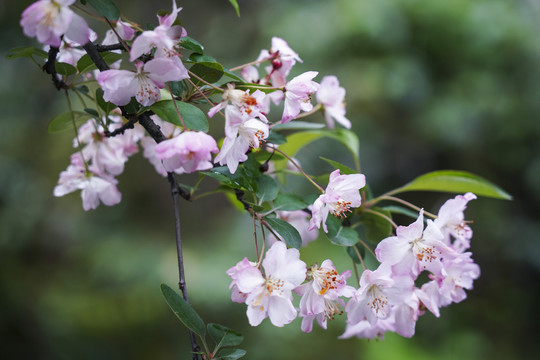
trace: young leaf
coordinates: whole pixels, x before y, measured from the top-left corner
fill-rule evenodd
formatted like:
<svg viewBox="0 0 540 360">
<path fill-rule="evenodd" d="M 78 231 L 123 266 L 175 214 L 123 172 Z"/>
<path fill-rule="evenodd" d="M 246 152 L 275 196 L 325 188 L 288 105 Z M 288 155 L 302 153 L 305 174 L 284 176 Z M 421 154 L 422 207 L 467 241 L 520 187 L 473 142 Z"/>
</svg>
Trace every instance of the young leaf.
<svg viewBox="0 0 540 360">
<path fill-rule="evenodd" d="M 274 207 L 279 210 L 284 211 L 290 211 L 301 210 L 307 208 L 308 204 L 299 197 L 295 195 L 291 194 L 279 194 L 274 202 Z"/>
<path fill-rule="evenodd" d="M 379 242 L 383 239 L 391 235 L 393 229 L 391 224 L 386 220 L 382 217 L 369 212 L 363 212 L 360 221 L 364 224 L 365 228 L 365 235 L 367 239 L 371 242 L 375 244 Z M 376 207 L 370 209 L 391 218 L 391 214 L 389 211 Z M 416 214 L 416 219 L 418 216 Z"/>
<path fill-rule="evenodd" d="M 106 102 L 103 98 L 104 92 L 101 88 L 97 88 L 96 91 L 96 100 L 100 108 L 105 111 L 106 114 L 109 114 L 111 111 L 117 107 L 118 106 L 110 102 Z"/>
<path fill-rule="evenodd" d="M 278 123 L 277 125 L 273 126 L 273 130 L 312 130 L 321 129 L 325 127 L 325 125 L 320 123 L 316 123 L 301 121 L 292 121 L 287 123 L 281 124 L 283 123 Z"/>
<path fill-rule="evenodd" d="M 199 42 L 192 38 L 188 36 L 186 36 L 181 38 L 180 45 L 183 48 L 202 54 L 204 53 L 204 47 Z"/>
<path fill-rule="evenodd" d="M 116 20 L 120 17 L 120 12 L 112 0 L 85 0 L 101 14 L 110 20 Z"/>
<path fill-rule="evenodd" d="M 223 349 L 218 352 L 217 357 L 218 355 L 218 359 L 225 360 L 234 360 L 242 358 L 246 353 L 246 351 L 241 349 Z"/>
<path fill-rule="evenodd" d="M 13 48 L 9 50 L 8 51 L 6 55 L 6 59 L 13 59 L 21 57 L 27 57 L 31 58 L 34 56 L 45 58 L 48 58 L 48 55 L 46 51 L 33 47 L 29 46 L 31 47 L 19 47 Z"/>
<path fill-rule="evenodd" d="M 419 214 L 415 211 L 399 206 L 393 205 L 389 205 L 381 208 L 383 210 L 392 213 L 404 215 L 410 217 L 414 219 L 417 219 Z"/>
<path fill-rule="evenodd" d="M 192 307 L 175 291 L 165 284 L 161 284 L 161 291 L 168 305 L 186 327 L 204 339 L 205 338 L 206 330 L 204 322 Z"/>
<path fill-rule="evenodd" d="M 511 200 L 512 196 L 507 193 L 503 190 L 490 182 L 474 174 L 462 171 L 446 170 L 436 171 L 425 174 L 418 177 L 411 182 L 398 189 L 397 193 L 409 191 L 437 191 L 455 193 L 462 193 L 471 192 L 477 195 L 500 199 Z"/>
<path fill-rule="evenodd" d="M 229 0 L 229 1 L 234 8 L 236 12 L 238 17 L 240 17 L 240 11 L 239 6 L 237 2 L 237 0 Z"/>
<path fill-rule="evenodd" d="M 208 121 L 206 115 L 197 107 L 188 103 L 176 100 L 176 106 L 185 123 L 187 128 L 190 130 L 208 132 Z M 153 104 L 150 109 L 163 120 L 178 126 L 182 126 L 175 107 L 173 100 L 163 100 Z"/>
<path fill-rule="evenodd" d="M 278 184 L 276 182 L 273 178 L 267 175 L 264 175 L 257 178 L 257 185 L 258 189 L 256 194 L 261 202 L 274 200 L 278 194 L 279 190 Z"/>
<path fill-rule="evenodd" d="M 72 115 L 69 111 L 56 116 L 49 124 L 48 127 L 48 133 L 55 133 L 63 131 L 69 129 L 73 130 L 73 118 L 77 126 L 91 118 L 94 116 L 84 112 L 74 111 L 72 120 Z"/>
<path fill-rule="evenodd" d="M 296 228 L 285 221 L 277 218 L 269 217 L 265 217 L 264 219 L 272 229 L 280 235 L 284 240 L 288 246 L 293 248 L 300 249 L 302 244 L 302 240 L 300 235 Z"/>
<path fill-rule="evenodd" d="M 326 235 L 330 241 L 334 244 L 342 246 L 352 246 L 358 242 L 358 233 L 353 229 L 348 227 L 344 227 L 341 223 L 339 219 L 329 214 L 326 223 L 328 229 L 328 233 Z"/>
<path fill-rule="evenodd" d="M 232 346 L 236 346 L 240 344 L 243 340 L 243 336 L 239 333 L 233 330 L 222 325 L 211 323 L 207 325 L 208 332 L 214 341 L 222 347 Z"/>
<path fill-rule="evenodd" d="M 243 82 L 244 80 L 233 72 L 228 69 L 224 68 L 224 76 L 226 76 L 236 81 Z"/>
</svg>

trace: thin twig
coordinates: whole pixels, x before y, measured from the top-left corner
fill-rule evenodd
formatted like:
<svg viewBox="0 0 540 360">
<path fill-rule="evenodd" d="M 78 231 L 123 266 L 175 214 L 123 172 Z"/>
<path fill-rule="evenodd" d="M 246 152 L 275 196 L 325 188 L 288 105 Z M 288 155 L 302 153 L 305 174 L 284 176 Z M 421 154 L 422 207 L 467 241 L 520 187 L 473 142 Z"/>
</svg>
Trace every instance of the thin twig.
<svg viewBox="0 0 540 360">
<path fill-rule="evenodd" d="M 365 271 L 367 268 L 361 255 L 359 251 L 356 246 L 357 245 L 354 245 L 352 246 L 358 257 Z"/>
<path fill-rule="evenodd" d="M 370 209 L 363 209 L 363 212 L 370 213 L 380 217 L 384 219 L 390 223 L 394 228 L 395 230 L 397 227 L 397 225 L 392 219 L 385 215 L 377 211 Z"/>
</svg>

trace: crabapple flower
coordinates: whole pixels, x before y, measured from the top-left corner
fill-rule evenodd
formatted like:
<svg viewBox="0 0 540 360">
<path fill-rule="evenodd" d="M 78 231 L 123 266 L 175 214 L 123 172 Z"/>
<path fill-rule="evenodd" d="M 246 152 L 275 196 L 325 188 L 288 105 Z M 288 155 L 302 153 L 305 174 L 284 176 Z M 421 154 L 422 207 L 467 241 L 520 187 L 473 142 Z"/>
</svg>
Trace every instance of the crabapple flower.
<svg viewBox="0 0 540 360">
<path fill-rule="evenodd" d="M 268 121 L 265 115 L 268 111 L 267 101 L 265 99 L 266 95 L 261 91 L 257 90 L 251 95 L 248 90 L 244 91 L 235 89 L 234 85 L 228 84 L 228 89 L 224 91 L 221 102 L 209 110 L 208 115 L 211 118 L 219 111 L 227 106 L 229 102 L 238 107 L 241 113 L 252 118 L 258 118 L 267 123 Z"/>
<path fill-rule="evenodd" d="M 112 177 L 94 172 L 90 169 L 86 171 L 80 155 L 78 153 L 72 156 L 71 163 L 66 170 L 60 173 L 58 184 L 54 189 L 53 193 L 55 197 L 60 197 L 77 190 L 82 190 L 81 195 L 83 203 L 83 209 L 86 211 L 97 208 L 100 202 L 108 206 L 117 205 L 121 200 L 121 195 L 116 186 L 117 181 Z"/>
<path fill-rule="evenodd" d="M 347 321 L 351 326 L 365 320 L 370 324 L 376 326 L 378 321 L 388 319 L 394 316 L 393 326 L 395 331 L 404 336 L 411 337 L 414 333 L 414 329 L 418 314 L 418 310 L 419 302 L 414 293 L 414 282 L 412 276 L 402 275 L 396 275 L 392 273 L 391 267 L 383 263 L 375 271 L 365 270 L 362 274 L 360 281 L 360 288 L 356 291 L 351 299 L 347 304 L 345 309 L 347 313 Z"/>
<path fill-rule="evenodd" d="M 153 30 L 145 31 L 134 40 L 130 52 L 130 61 L 134 61 L 142 55 L 149 52 L 154 48 L 156 48 L 155 57 L 163 57 L 178 56 L 177 51 L 173 49 L 179 42 L 181 38 L 187 35 L 185 31 L 181 26 L 173 24 L 182 8 L 177 8 L 175 1 L 173 0 L 173 9 L 170 15 L 158 16 L 160 24 Z"/>
<path fill-rule="evenodd" d="M 340 169 L 331 172 L 328 185 L 324 193 L 317 198 L 312 207 L 312 217 L 308 229 L 311 230 L 316 227 L 320 229 L 321 223 L 324 230 L 327 234 L 328 230 L 326 224 L 326 220 L 329 213 L 335 216 L 343 217 L 352 208 L 360 207 L 361 203 L 361 197 L 359 190 L 365 186 L 366 183 L 364 174 L 340 175 Z"/>
<path fill-rule="evenodd" d="M 26 36 L 31 37 L 36 37 L 40 43 L 60 48 L 62 35 L 68 36 L 71 40 L 82 45 L 86 44 L 89 40 L 90 36 L 90 30 L 87 24 L 83 18 L 75 13 L 68 7 L 77 0 L 39 0 L 28 7 L 23 11 L 20 23 Z"/>
<path fill-rule="evenodd" d="M 444 242 L 448 245 L 450 245 L 459 252 L 463 252 L 470 247 L 470 240 L 472 237 L 472 231 L 468 223 L 464 220 L 464 216 L 463 212 L 466 208 L 467 204 L 470 200 L 476 199 L 476 195 L 469 192 L 463 195 L 459 195 L 454 198 L 447 201 L 442 205 L 438 213 L 438 217 L 434 221 L 435 225 L 440 229 L 444 236 Z M 454 238 L 454 242 L 452 244 L 450 238 Z"/>
<path fill-rule="evenodd" d="M 300 315 L 303 319 L 301 327 L 302 331 L 309 333 L 312 329 L 314 318 L 322 328 L 326 329 L 327 325 L 327 320 L 332 320 L 335 316 L 342 313 L 341 307 L 345 306 L 344 301 L 339 296 L 349 297 L 353 296 L 355 289 L 346 284 L 346 279 L 350 277 L 351 271 L 346 271 L 340 275 L 335 268 L 331 260 L 324 260 L 320 267 L 317 265 L 312 266 L 307 272 L 307 278 L 309 282 L 301 285 L 294 289 L 295 293 L 302 296 L 300 303 Z"/>
<path fill-rule="evenodd" d="M 257 267 L 257 263 L 251 262 L 246 258 L 239 262 L 233 267 L 227 270 L 226 272 L 233 280 L 228 288 L 232 291 L 231 297 L 231 301 L 239 303 L 245 303 L 248 294 L 241 292 L 238 288 L 237 281 L 239 278 L 242 283 L 240 286 L 244 289 L 247 286 L 248 288 L 250 283 L 253 279 L 256 281 L 258 280 L 260 273 Z M 248 285 L 243 284 L 245 283 Z"/>
<path fill-rule="evenodd" d="M 269 136 L 269 126 L 266 124 L 254 118 L 249 118 L 241 113 L 239 109 L 232 105 L 228 105 L 225 110 L 226 123 L 225 132 L 226 136 L 221 149 L 215 160 L 222 165 L 227 165 L 231 173 L 235 172 L 239 163 L 247 160 L 246 152 L 250 149 L 258 149 L 261 142 Z"/>
<path fill-rule="evenodd" d="M 396 236 L 392 236 L 382 240 L 375 250 L 376 257 L 381 262 L 392 266 L 395 273 L 402 274 L 411 274 L 415 277 L 425 269 L 433 273 L 440 273 L 442 266 L 441 261 L 443 257 L 452 256 L 455 252 L 442 242 L 443 238 L 442 234 L 435 224 L 429 219 L 426 229 L 424 231 L 423 212 L 421 209 L 418 219 L 407 227 L 403 226 L 399 226 L 396 230 Z"/>
<path fill-rule="evenodd" d="M 236 286 L 238 291 L 246 295 L 247 315 L 250 325 L 257 326 L 268 316 L 272 324 L 276 326 L 281 327 L 293 321 L 297 317 L 297 312 L 292 303 L 292 290 L 302 283 L 306 276 L 306 264 L 299 259 L 299 251 L 295 249 L 288 249 L 283 242 L 277 242 L 271 246 L 262 262 L 264 274 L 255 267 L 248 264 L 247 259 L 227 271 L 233 279 L 233 287 Z"/>
<path fill-rule="evenodd" d="M 148 106 L 160 100 L 160 89 L 164 87 L 164 82 L 173 81 L 179 81 L 189 77 L 187 70 L 184 72 L 179 69 L 174 61 L 167 58 L 156 58 L 145 63 L 140 62 L 136 63 L 137 69 L 137 73 L 125 70 L 107 70 L 100 73 L 97 78 L 98 83 L 102 88 L 104 92 L 103 99 L 119 106 L 127 105 L 130 101 L 131 97 L 135 96 L 137 101 L 143 105 Z"/>
<path fill-rule="evenodd" d="M 197 132 L 190 131 L 186 131 L 171 139 L 165 140 L 155 146 L 155 153 L 157 158 L 162 160 L 164 168 L 169 172 L 175 171 L 189 173 L 202 170 L 207 170 L 213 167 L 211 153 L 218 153 L 218 148 L 216 142 L 211 136 L 201 131 Z"/>
<path fill-rule="evenodd" d="M 297 53 L 291 49 L 286 41 L 278 37 L 273 37 L 270 51 L 266 50 L 262 50 L 257 60 L 259 62 L 267 60 L 271 60 L 271 65 L 264 68 L 268 74 L 267 80 L 271 80 L 271 84 L 276 87 L 283 87 L 286 83 L 286 79 L 296 62 L 302 62 Z M 267 85 L 268 81 L 265 81 L 263 83 Z"/>
<path fill-rule="evenodd" d="M 316 92 L 319 88 L 320 85 L 312 80 L 319 73 L 314 71 L 308 71 L 294 78 L 285 85 L 284 92 L 284 110 L 282 118 L 282 123 L 286 123 L 297 117 L 300 113 L 300 111 L 309 111 L 313 109 L 313 106 L 310 101 L 312 93 Z"/>
<path fill-rule="evenodd" d="M 164 167 L 162 160 L 156 157 L 155 148 L 157 144 L 153 138 L 149 136 L 145 136 L 141 138 L 140 143 L 143 148 L 143 155 L 154 167 L 157 173 L 164 177 L 167 177 L 167 172 Z M 164 121 L 156 115 L 152 115 L 151 118 L 155 124 L 159 126 L 165 138 L 170 139 L 177 136 L 181 133 L 181 128 L 173 124 Z"/>
<path fill-rule="evenodd" d="M 291 225 L 296 228 L 300 235 L 302 240 L 302 246 L 305 247 L 309 243 L 317 239 L 318 235 L 318 231 L 316 229 L 308 230 L 309 222 L 308 218 L 309 214 L 302 210 L 297 210 L 295 211 L 277 211 L 276 214 L 278 218 L 285 221 Z M 274 235 L 270 233 L 266 238 L 268 244 L 271 245 L 276 241 L 283 240 L 281 239 L 276 239 Z"/>
<path fill-rule="evenodd" d="M 339 86 L 339 82 L 336 76 L 324 76 L 320 84 L 320 88 L 317 90 L 316 97 L 318 103 L 322 105 L 327 124 L 330 129 L 334 129 L 334 119 L 343 126 L 349 130 L 351 127 L 351 123 L 345 116 L 345 107 L 344 98 L 346 92 L 344 88 Z"/>
</svg>

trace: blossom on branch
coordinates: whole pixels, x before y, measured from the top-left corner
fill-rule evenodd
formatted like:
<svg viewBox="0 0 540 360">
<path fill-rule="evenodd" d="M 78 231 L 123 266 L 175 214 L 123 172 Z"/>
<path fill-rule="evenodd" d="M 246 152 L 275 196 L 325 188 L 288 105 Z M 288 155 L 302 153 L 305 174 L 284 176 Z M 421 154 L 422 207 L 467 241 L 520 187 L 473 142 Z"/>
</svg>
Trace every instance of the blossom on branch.
<svg viewBox="0 0 540 360">
<path fill-rule="evenodd" d="M 165 170 L 169 172 L 174 171 L 178 173 L 191 173 L 196 171 L 207 170 L 213 167 L 211 154 L 219 151 L 215 140 L 209 135 L 201 131 L 197 132 L 191 131 L 186 131 L 171 139 L 165 140 L 155 146 L 155 152 L 156 158 L 162 160 Z"/>
<path fill-rule="evenodd" d="M 349 130 L 351 127 L 351 123 L 345 116 L 345 112 L 346 114 L 344 99 L 346 92 L 344 88 L 339 86 L 339 82 L 336 76 L 324 76 L 320 84 L 320 87 L 317 91 L 316 96 L 318 103 L 323 106 L 323 110 L 327 124 L 330 129 L 334 129 L 334 120 L 336 121 Z"/>
<path fill-rule="evenodd" d="M 90 30 L 85 20 L 80 16 L 75 13 L 68 7 L 77 0 L 39 0 L 28 7 L 23 11 L 20 23 L 26 36 L 31 37 L 36 37 L 40 43 L 60 48 L 62 35 L 66 35 L 74 42 L 84 45 L 89 41 L 90 35 Z"/>
<path fill-rule="evenodd" d="M 105 101 L 111 102 L 119 106 L 127 105 L 130 101 L 131 97 L 135 96 L 137 101 L 144 106 L 149 106 L 161 99 L 160 89 L 164 87 L 164 83 L 170 81 L 179 81 L 189 77 L 186 70 L 185 72 L 178 68 L 176 63 L 172 60 L 167 58 L 156 58 L 145 63 L 139 62 L 136 63 L 137 73 L 125 70 L 107 70 L 100 73 L 97 78 L 98 83 L 102 88 L 104 92 L 103 97 Z"/>
<path fill-rule="evenodd" d="M 306 264 L 299 259 L 299 251 L 295 249 L 288 249 L 283 242 L 276 242 L 267 252 L 262 264 L 264 274 L 257 268 L 253 266 L 245 259 L 227 272 L 233 279 L 231 287 L 235 286 L 240 293 L 245 294 L 245 302 L 248 307 L 247 314 L 250 325 L 257 326 L 268 316 L 272 324 L 276 326 L 281 327 L 293 321 L 297 317 L 297 312 L 292 303 L 292 290 L 302 283 L 306 276 Z"/>
<path fill-rule="evenodd" d="M 318 90 L 320 85 L 312 80 L 319 73 L 314 71 L 308 71 L 294 78 L 285 85 L 284 92 L 284 110 L 282 118 L 282 123 L 286 123 L 297 117 L 300 113 L 300 111 L 309 111 L 313 109 L 313 106 L 310 101 L 311 99 L 311 95 Z"/>
<path fill-rule="evenodd" d="M 323 230 L 327 233 L 328 231 L 326 224 L 326 220 L 329 213 L 335 216 L 342 217 L 353 208 L 361 206 L 361 197 L 359 190 L 365 186 L 366 183 L 364 174 L 341 175 L 339 169 L 331 172 L 328 185 L 324 193 L 317 198 L 312 207 L 312 216 L 308 230 L 314 229 L 315 227 L 320 228 L 322 223 Z"/>
</svg>

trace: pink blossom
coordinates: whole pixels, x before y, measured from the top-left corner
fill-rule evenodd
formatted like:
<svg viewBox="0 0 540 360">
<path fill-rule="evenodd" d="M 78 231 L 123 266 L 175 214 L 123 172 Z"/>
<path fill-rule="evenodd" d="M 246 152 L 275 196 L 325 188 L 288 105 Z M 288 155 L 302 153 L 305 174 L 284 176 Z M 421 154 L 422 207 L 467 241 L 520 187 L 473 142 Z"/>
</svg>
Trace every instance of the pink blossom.
<svg viewBox="0 0 540 360">
<path fill-rule="evenodd" d="M 144 150 L 143 155 L 154 167 L 157 173 L 163 176 L 167 176 L 167 172 L 164 167 L 162 160 L 156 157 L 155 148 L 157 144 L 153 138 L 149 136 L 145 136 L 141 138 L 140 143 Z M 160 127 L 161 131 L 166 138 L 170 139 L 177 136 L 181 133 L 181 128 L 168 122 L 166 122 L 161 119 L 156 115 L 152 115 L 151 117 L 154 122 Z"/>
<path fill-rule="evenodd" d="M 251 262 L 245 257 L 243 260 L 239 262 L 233 267 L 227 270 L 226 272 L 233 280 L 228 288 L 232 290 L 231 298 L 233 302 L 241 303 L 245 303 L 248 294 L 241 292 L 238 288 L 237 282 L 238 278 L 242 283 L 240 285 L 243 289 L 250 286 L 252 280 L 258 281 L 260 274 L 260 272 L 257 267 L 257 263 Z M 246 283 L 247 285 L 243 284 Z"/>
<path fill-rule="evenodd" d="M 98 83 L 104 91 L 104 100 L 108 101 L 120 106 L 128 104 L 131 98 L 135 96 L 138 102 L 145 106 L 148 106 L 160 100 L 160 89 L 164 87 L 164 82 L 173 81 L 178 81 L 189 77 L 188 72 L 182 72 L 176 65 L 174 61 L 167 58 L 156 58 L 144 64 L 141 62 L 136 63 L 137 69 L 137 73 L 125 70 L 109 70 L 101 72 L 97 78 Z"/>
<path fill-rule="evenodd" d="M 348 324 L 354 325 L 365 320 L 370 324 L 376 326 L 379 320 L 383 320 L 393 318 L 393 327 L 400 335 L 409 337 L 413 335 L 418 313 L 419 302 L 414 293 L 414 282 L 411 276 L 396 275 L 392 272 L 390 267 L 385 264 L 381 264 L 375 271 L 365 270 L 362 274 L 360 281 L 360 287 L 351 299 L 346 306 Z"/>
<path fill-rule="evenodd" d="M 262 50 L 257 60 L 258 61 L 271 60 L 271 65 L 265 68 L 268 74 L 267 80 L 270 80 L 272 85 L 276 87 L 283 87 L 286 83 L 286 79 L 296 62 L 302 62 L 297 53 L 291 49 L 285 40 L 277 37 L 273 37 L 270 51 L 266 50 Z M 268 84 L 266 80 L 261 83 Z"/>
<path fill-rule="evenodd" d="M 225 110 L 226 123 L 225 128 L 225 134 L 226 136 L 221 149 L 215 160 L 222 165 L 227 165 L 231 173 L 235 172 L 239 163 L 247 160 L 246 152 L 250 149 L 258 149 L 261 142 L 269 136 L 269 129 L 268 125 L 256 119 L 251 118 L 241 113 L 239 109 L 232 105 L 228 105 Z"/>
<path fill-rule="evenodd" d="M 297 249 L 288 249 L 283 242 L 276 242 L 267 252 L 262 264 L 264 275 L 256 268 L 245 264 L 239 264 L 227 271 L 234 276 L 233 281 L 239 292 L 246 294 L 247 314 L 250 325 L 257 326 L 268 316 L 272 324 L 279 327 L 289 323 L 296 318 L 297 312 L 292 303 L 292 290 L 302 283 L 306 276 L 306 264 L 299 259 L 299 253 Z"/>
<path fill-rule="evenodd" d="M 339 86 L 339 82 L 336 76 L 324 76 L 320 84 L 320 87 L 316 93 L 316 97 L 319 104 L 323 105 L 323 109 L 328 127 L 333 130 L 334 126 L 334 119 L 344 127 L 350 129 L 351 127 L 351 123 L 345 116 L 345 105 L 344 101 L 345 93 L 345 89 Z"/>
<path fill-rule="evenodd" d="M 323 229 L 327 234 L 328 230 L 326 224 L 326 220 L 329 213 L 335 216 L 343 216 L 353 208 L 361 206 L 361 198 L 359 190 L 365 186 L 365 176 L 361 174 L 341 175 L 339 170 L 335 170 L 330 175 L 329 182 L 324 194 L 320 195 L 313 204 L 312 211 L 312 216 L 308 230 L 314 229 L 315 227 L 320 228 L 322 223 Z"/>
<path fill-rule="evenodd" d="M 322 328 L 326 329 L 327 321 L 342 313 L 340 306 L 344 308 L 345 302 L 338 297 L 351 297 L 356 289 L 346 284 L 346 279 L 350 277 L 351 271 L 346 271 L 340 275 L 335 268 L 331 260 L 324 260 L 320 267 L 316 265 L 312 266 L 307 272 L 308 283 L 303 284 L 294 289 L 295 293 L 302 296 L 300 303 L 300 315 L 303 319 L 301 329 L 305 332 L 311 332 L 314 318 Z"/>
<path fill-rule="evenodd" d="M 162 160 L 164 168 L 169 172 L 176 171 L 190 173 L 197 171 L 210 169 L 214 166 L 211 161 L 212 157 L 211 153 L 218 153 L 218 148 L 216 142 L 211 136 L 201 131 L 197 132 L 190 131 L 186 131 L 171 139 L 165 140 L 155 146 L 155 153 L 157 158 Z"/>
<path fill-rule="evenodd" d="M 72 162 L 65 171 L 61 172 L 58 184 L 54 189 L 53 196 L 60 197 L 77 190 L 82 190 L 81 195 L 83 203 L 83 209 L 86 211 L 97 208 L 100 202 L 108 206 L 118 204 L 121 200 L 121 195 L 116 186 L 117 181 L 113 178 L 109 176 L 101 175 L 91 170 L 87 172 L 79 154 L 75 154 L 72 158 Z"/>
<path fill-rule="evenodd" d="M 173 9 L 170 15 L 158 16 L 160 24 L 153 30 L 145 31 L 134 40 L 130 52 L 130 61 L 133 61 L 142 55 L 149 52 L 154 48 L 156 48 L 156 57 L 163 57 L 178 56 L 178 52 L 174 49 L 182 37 L 187 35 L 185 31 L 181 26 L 173 24 L 182 8 L 177 8 L 175 1 L 173 0 Z"/>
<path fill-rule="evenodd" d="M 258 118 L 264 122 L 268 121 L 265 115 L 268 111 L 265 99 L 266 95 L 261 91 L 257 90 L 251 95 L 248 90 L 244 91 L 235 89 L 234 85 L 228 84 L 228 88 L 224 91 L 221 102 L 210 109 L 207 115 L 211 118 L 219 111 L 227 106 L 229 102 L 238 108 L 242 114 L 250 117 L 251 118 Z"/>
<path fill-rule="evenodd" d="M 294 78 L 285 85 L 284 92 L 285 99 L 284 110 L 282 118 L 282 123 L 286 123 L 297 117 L 301 111 L 308 111 L 312 110 L 313 106 L 310 101 L 312 93 L 316 92 L 319 88 L 319 84 L 311 80 L 319 73 L 314 71 L 308 71 Z"/>
<path fill-rule="evenodd" d="M 467 203 L 471 200 L 476 199 L 475 195 L 469 192 L 463 195 L 459 195 L 454 198 L 447 201 L 442 205 L 439 211 L 438 216 L 434 221 L 435 225 L 440 229 L 444 236 L 444 240 L 447 245 L 452 245 L 458 252 L 462 252 L 470 247 L 470 240 L 473 234 L 468 222 L 464 220 L 464 211 L 467 207 Z M 452 244 L 451 237 L 455 240 Z"/>
<path fill-rule="evenodd" d="M 442 242 L 443 237 L 440 231 L 432 221 L 428 221 L 426 229 L 424 231 L 423 213 L 422 209 L 417 220 L 408 226 L 399 226 L 396 231 L 397 236 L 388 237 L 380 242 L 375 250 L 377 258 L 380 262 L 393 266 L 393 271 L 400 274 L 411 274 L 416 276 L 425 270 L 435 273 L 439 273 L 442 268 L 441 258 L 448 256 L 452 256 L 455 252 Z"/>
<path fill-rule="evenodd" d="M 65 35 L 73 41 L 82 45 L 86 44 L 89 40 L 90 36 L 90 30 L 87 24 L 83 18 L 73 12 L 69 7 L 76 0 L 39 0 L 28 7 L 23 11 L 20 23 L 26 36 L 31 37 L 36 37 L 40 43 L 56 47 L 60 47 L 61 43 L 61 36 Z"/>
</svg>

